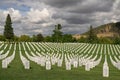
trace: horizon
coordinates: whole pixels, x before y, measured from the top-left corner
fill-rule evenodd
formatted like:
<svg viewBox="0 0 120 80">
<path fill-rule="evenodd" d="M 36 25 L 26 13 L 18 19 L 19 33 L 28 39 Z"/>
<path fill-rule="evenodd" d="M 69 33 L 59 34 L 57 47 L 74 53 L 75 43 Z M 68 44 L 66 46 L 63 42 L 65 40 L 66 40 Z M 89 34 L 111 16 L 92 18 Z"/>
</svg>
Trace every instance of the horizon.
<svg viewBox="0 0 120 80">
<path fill-rule="evenodd" d="M 107 1 L 102 0 L 98 1 L 99 0 L 68 0 L 64 1 L 58 0 L 26 0 L 2 0 L 4 1 L 0 1 L 0 34 L 4 33 L 3 32 L 5 20 L 8 13 L 11 15 L 12 23 L 13 23 L 12 26 L 13 26 L 15 35 L 19 36 L 25 34 L 30 36 L 35 35 L 39 33 L 43 34 L 44 36 L 49 35 L 51 35 L 54 28 L 54 25 L 59 24 L 61 24 L 63 33 L 72 34 L 80 34 L 85 32 L 88 31 L 88 30 L 91 24 L 94 27 L 96 27 L 100 25 L 109 23 L 114 22 L 119 22 L 120 20 L 120 9 L 119 11 L 120 5 L 120 1 L 118 0 L 105 0 Z"/>
</svg>

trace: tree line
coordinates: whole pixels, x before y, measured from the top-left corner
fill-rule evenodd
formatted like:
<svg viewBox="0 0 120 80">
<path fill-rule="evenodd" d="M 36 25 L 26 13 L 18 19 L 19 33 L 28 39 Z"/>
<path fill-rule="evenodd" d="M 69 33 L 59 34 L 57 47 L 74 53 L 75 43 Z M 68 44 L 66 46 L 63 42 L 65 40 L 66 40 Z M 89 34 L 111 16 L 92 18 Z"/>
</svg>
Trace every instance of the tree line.
<svg viewBox="0 0 120 80">
<path fill-rule="evenodd" d="M 102 38 L 104 37 L 98 38 L 94 31 L 92 26 L 90 26 L 89 33 L 88 31 L 87 37 L 81 37 L 80 39 L 72 38 L 74 37 L 70 34 L 65 34 L 61 31 L 62 29 L 62 28 L 61 24 L 60 24 L 55 25 L 55 27 L 53 31 L 53 34 L 51 36 L 47 36 L 45 37 L 40 33 L 39 33 L 36 35 L 31 36 L 31 37 L 27 35 L 22 35 L 19 37 L 14 34 L 14 31 L 12 27 L 12 21 L 10 15 L 11 14 L 8 14 L 5 22 L 4 31 L 3 35 L 0 35 L 0 41 L 10 41 L 8 42 L 12 41 L 16 41 L 19 42 L 17 41 L 28 42 L 59 42 L 63 43 L 64 42 L 73 42 L 88 43 L 100 43 L 104 44 L 102 43 L 107 44 L 107 43 L 112 44 L 120 44 L 120 39 L 119 37 L 111 38 L 113 39 L 109 38 Z"/>
</svg>

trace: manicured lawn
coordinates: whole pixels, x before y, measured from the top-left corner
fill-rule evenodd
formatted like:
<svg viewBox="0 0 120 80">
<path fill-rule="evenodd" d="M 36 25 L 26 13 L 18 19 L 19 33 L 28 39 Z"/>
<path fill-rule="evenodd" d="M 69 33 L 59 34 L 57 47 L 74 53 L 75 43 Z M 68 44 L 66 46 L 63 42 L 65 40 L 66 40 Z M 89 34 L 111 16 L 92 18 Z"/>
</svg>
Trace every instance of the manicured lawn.
<svg viewBox="0 0 120 80">
<path fill-rule="evenodd" d="M 104 60 L 104 56 L 100 64 L 94 68 L 89 71 L 85 71 L 85 67 L 84 66 L 76 68 L 73 68 L 72 66 L 72 70 L 69 71 L 65 70 L 65 66 L 63 62 L 63 67 L 57 67 L 57 65 L 52 66 L 52 69 L 50 70 L 45 70 L 45 67 L 41 67 L 41 66 L 31 61 L 30 60 L 30 64 L 31 68 L 29 70 L 25 70 L 23 65 L 20 59 L 19 52 L 17 48 L 16 51 L 15 59 L 12 61 L 7 69 L 2 69 L 2 60 L 0 60 L 0 80 L 120 80 L 120 70 L 119 70 L 113 66 L 109 60 L 108 58 L 108 60 L 110 72 L 110 76 L 108 78 L 104 78 L 102 75 L 102 68 Z M 12 54 L 12 50 L 11 49 L 11 54 L 8 55 L 11 55 Z M 23 50 L 22 52 L 24 53 Z M 17 46 L 18 48 L 18 45 Z"/>
</svg>

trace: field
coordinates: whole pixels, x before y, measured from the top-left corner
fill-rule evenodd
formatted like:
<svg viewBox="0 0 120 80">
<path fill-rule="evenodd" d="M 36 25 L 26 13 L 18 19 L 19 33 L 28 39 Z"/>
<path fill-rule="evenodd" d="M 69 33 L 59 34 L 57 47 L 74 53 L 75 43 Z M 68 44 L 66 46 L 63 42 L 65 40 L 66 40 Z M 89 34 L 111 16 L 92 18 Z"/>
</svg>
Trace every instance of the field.
<svg viewBox="0 0 120 80">
<path fill-rule="evenodd" d="M 1 42 L 0 45 L 0 80 L 120 80 L 120 45 L 102 44 L 97 44 L 79 43 L 40 43 L 30 42 L 10 43 L 5 43 Z M 107 77 L 103 77 L 103 67 L 105 61 L 108 65 L 109 69 L 109 76 Z M 47 71 L 46 68 L 47 62 L 50 62 L 50 64 Z M 6 64 L 7 61 L 7 66 Z M 8 62 L 9 60 L 9 64 Z"/>
</svg>

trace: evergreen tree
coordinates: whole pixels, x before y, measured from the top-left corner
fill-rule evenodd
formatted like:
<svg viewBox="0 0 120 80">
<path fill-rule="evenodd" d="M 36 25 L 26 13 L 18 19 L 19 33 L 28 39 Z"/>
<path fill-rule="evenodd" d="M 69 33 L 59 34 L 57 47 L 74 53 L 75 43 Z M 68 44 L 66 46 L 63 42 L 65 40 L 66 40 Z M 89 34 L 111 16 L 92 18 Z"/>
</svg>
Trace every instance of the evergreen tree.
<svg viewBox="0 0 120 80">
<path fill-rule="evenodd" d="M 20 36 L 18 41 L 27 42 L 31 42 L 31 40 L 30 36 L 26 35 L 22 35 Z"/>
<path fill-rule="evenodd" d="M 6 20 L 4 28 L 4 37 L 8 40 L 12 40 L 14 37 L 13 28 L 12 27 L 12 23 L 11 19 L 10 14 L 8 14 Z"/>
<path fill-rule="evenodd" d="M 37 37 L 37 42 L 40 42 L 44 40 L 44 38 L 42 34 L 40 32 L 38 35 L 37 33 L 36 39 Z"/>
<path fill-rule="evenodd" d="M 89 43 L 93 43 L 97 41 L 97 36 L 94 31 L 92 26 L 90 26 L 90 30 L 88 36 L 88 41 Z"/>
<path fill-rule="evenodd" d="M 74 40 L 74 39 L 71 34 L 64 34 L 62 40 L 62 42 L 73 42 Z"/>
<path fill-rule="evenodd" d="M 55 30 L 53 30 L 54 34 L 53 35 L 52 34 L 53 42 L 61 42 L 62 40 L 62 34 L 64 34 L 60 31 L 62 28 L 61 24 L 57 24 L 59 25 L 55 25 Z"/>
</svg>

